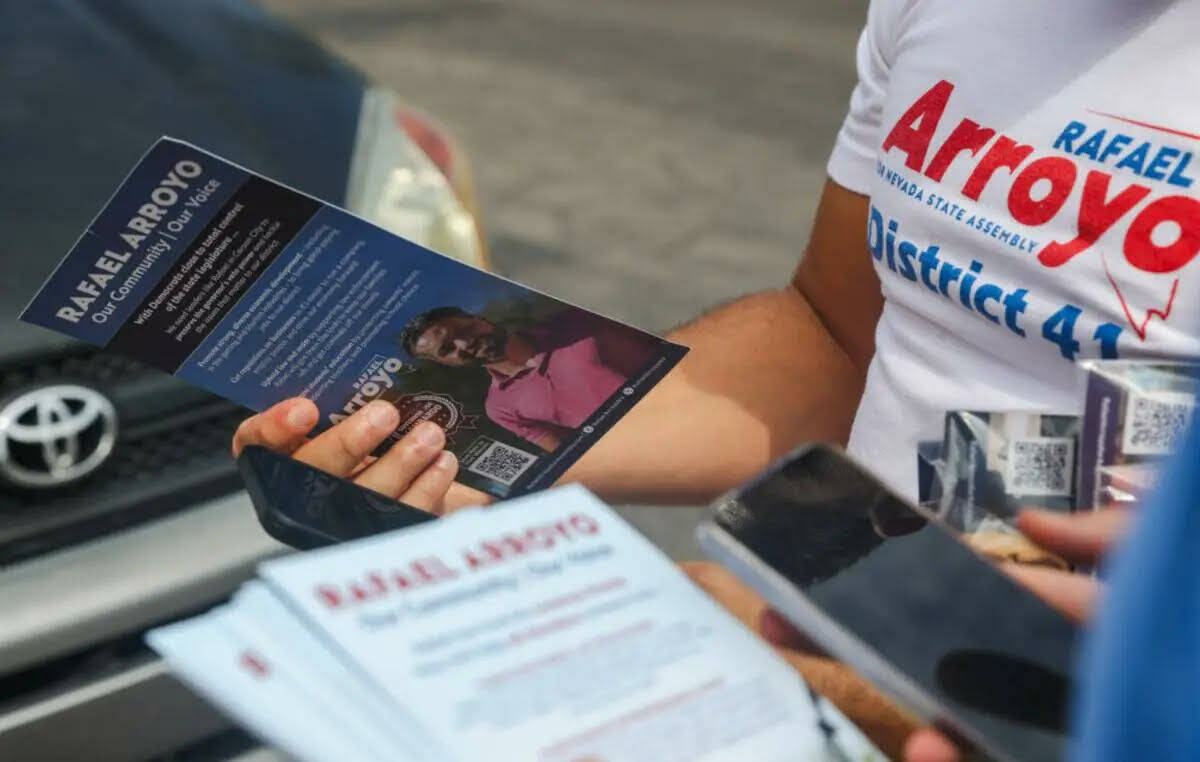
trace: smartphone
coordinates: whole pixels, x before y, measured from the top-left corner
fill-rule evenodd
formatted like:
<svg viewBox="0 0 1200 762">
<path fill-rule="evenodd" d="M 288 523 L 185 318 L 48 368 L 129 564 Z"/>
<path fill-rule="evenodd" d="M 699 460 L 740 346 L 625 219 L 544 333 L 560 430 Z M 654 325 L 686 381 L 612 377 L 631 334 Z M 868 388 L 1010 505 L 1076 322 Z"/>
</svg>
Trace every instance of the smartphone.
<svg viewBox="0 0 1200 762">
<path fill-rule="evenodd" d="M 290 546 L 301 549 L 312 549 L 433 520 L 435 516 L 344 479 L 339 478 L 287 456 L 259 446 L 247 446 L 238 458 L 238 464 L 260 523 L 269 535 Z"/>
<path fill-rule="evenodd" d="M 918 717 L 941 728 L 959 742 L 994 759 L 1015 762 L 1048 762 L 1064 758 L 1070 671 L 1078 632 L 1072 623 L 965 545 L 950 529 L 895 494 L 835 447 L 809 446 L 782 459 L 760 477 L 713 503 L 713 518 L 698 529 L 700 547 L 761 594 L 792 623 L 833 656 L 850 666 Z"/>
</svg>

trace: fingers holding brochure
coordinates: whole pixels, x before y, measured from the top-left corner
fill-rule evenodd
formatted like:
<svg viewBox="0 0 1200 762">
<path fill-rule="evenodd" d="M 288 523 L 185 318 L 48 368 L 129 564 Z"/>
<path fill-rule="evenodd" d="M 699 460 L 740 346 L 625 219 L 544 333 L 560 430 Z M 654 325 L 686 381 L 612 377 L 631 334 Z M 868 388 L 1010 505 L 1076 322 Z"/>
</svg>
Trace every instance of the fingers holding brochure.
<svg viewBox="0 0 1200 762">
<path fill-rule="evenodd" d="M 337 476 L 347 476 L 357 470 L 364 461 L 399 425 L 399 415 L 394 406 L 386 402 L 376 401 L 365 406 L 342 422 L 301 445 L 293 454 L 300 460 Z M 414 442 L 410 440 L 408 444 L 412 446 Z"/>
<path fill-rule="evenodd" d="M 319 414 L 314 403 L 304 398 L 293 398 L 278 403 L 264 411 L 244 419 L 235 432 L 232 441 L 232 454 L 237 457 L 247 445 L 260 445 L 280 453 L 291 454 L 307 440 L 307 435 L 317 423 Z"/>
<path fill-rule="evenodd" d="M 446 442 L 444 431 L 434 423 L 427 422 L 413 428 L 394 446 L 376 459 L 370 454 L 393 433 L 399 422 L 398 410 L 388 402 L 376 401 L 367 405 L 345 420 L 309 440 L 307 435 L 316 423 L 316 408 L 310 401 L 298 398 L 282 402 L 244 421 L 234 435 L 233 450 L 236 455 L 248 445 L 264 446 L 339 477 L 352 478 L 359 485 L 400 500 L 413 507 L 439 514 L 446 510 L 446 498 L 458 469 L 458 462 L 453 454 L 443 449 Z M 455 508 L 471 498 L 456 490 Z"/>
<path fill-rule="evenodd" d="M 232 452 L 237 457 L 246 446 L 257 445 L 287 455 L 339 477 L 351 479 L 360 485 L 439 515 L 466 507 L 489 504 L 493 499 L 484 493 L 454 481 L 459 469 L 458 459 L 447 449 L 444 430 L 429 421 L 412 429 L 394 447 L 378 458 L 369 454 L 394 431 L 395 407 L 381 401 L 374 402 L 314 438 L 307 437 L 317 423 L 317 410 L 312 402 L 303 398 L 291 398 L 243 421 L 233 437 Z"/>
</svg>

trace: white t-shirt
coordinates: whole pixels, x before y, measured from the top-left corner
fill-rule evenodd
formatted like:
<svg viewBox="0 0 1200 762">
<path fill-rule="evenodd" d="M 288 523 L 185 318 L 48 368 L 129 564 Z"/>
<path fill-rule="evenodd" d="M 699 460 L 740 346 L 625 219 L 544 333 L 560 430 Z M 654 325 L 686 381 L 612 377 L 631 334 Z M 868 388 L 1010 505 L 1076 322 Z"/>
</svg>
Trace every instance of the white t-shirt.
<svg viewBox="0 0 1200 762">
<path fill-rule="evenodd" d="M 906 495 L 916 492 L 916 442 L 940 438 L 946 410 L 1036 410 L 1077 413 L 1082 407 L 1081 358 L 1200 357 L 1200 41 L 1200 2 L 1139 0 L 873 0 L 857 52 L 859 81 L 827 168 L 834 182 L 871 198 L 868 239 L 885 300 L 865 392 L 851 435 L 849 450 Z"/>
</svg>

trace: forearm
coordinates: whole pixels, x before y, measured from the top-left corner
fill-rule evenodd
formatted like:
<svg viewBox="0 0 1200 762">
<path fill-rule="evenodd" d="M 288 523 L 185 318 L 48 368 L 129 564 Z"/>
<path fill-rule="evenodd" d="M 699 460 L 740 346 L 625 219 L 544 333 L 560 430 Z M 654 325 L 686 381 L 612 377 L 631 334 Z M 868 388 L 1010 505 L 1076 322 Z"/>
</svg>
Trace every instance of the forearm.
<svg viewBox="0 0 1200 762">
<path fill-rule="evenodd" d="M 691 347 L 685 359 L 569 471 L 564 480 L 581 482 L 610 500 L 637 502 L 702 502 L 757 473 L 778 455 L 805 441 L 845 442 L 865 377 L 831 336 L 802 294 L 793 287 L 751 295 L 711 312 L 672 333 L 670 338 Z"/>
</svg>

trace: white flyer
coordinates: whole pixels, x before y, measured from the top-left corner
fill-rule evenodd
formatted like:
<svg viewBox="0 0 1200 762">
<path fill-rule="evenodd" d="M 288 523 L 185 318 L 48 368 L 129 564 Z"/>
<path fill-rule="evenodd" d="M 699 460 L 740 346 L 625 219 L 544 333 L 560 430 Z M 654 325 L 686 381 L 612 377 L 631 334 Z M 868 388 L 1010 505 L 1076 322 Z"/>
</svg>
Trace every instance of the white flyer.
<svg viewBox="0 0 1200 762">
<path fill-rule="evenodd" d="M 398 531 L 266 562 L 228 605 L 192 620 L 155 630 L 148 640 L 182 678 L 260 737 L 302 761 L 395 760 L 430 762 L 493 759 L 509 762 L 754 762 L 882 760 L 882 756 L 830 706 L 818 703 L 794 670 L 698 588 L 670 560 L 585 489 L 566 487 Z M 830 744 L 829 728 L 837 727 L 838 744 Z"/>
<path fill-rule="evenodd" d="M 764 762 L 813 758 L 821 745 L 810 699 L 796 674 L 698 589 L 652 545 L 587 491 L 570 487 L 405 531 L 263 564 L 260 575 L 340 648 L 345 656 L 463 759 L 476 759 L 482 749 L 504 760 L 757 760 Z"/>
<path fill-rule="evenodd" d="M 211 701 L 255 735 L 293 757 L 303 760 L 342 760 L 354 762 L 378 759 L 352 735 L 346 734 L 319 704 L 314 704 L 291 673 L 296 666 L 274 661 L 250 646 L 230 624 L 231 610 L 226 606 L 198 617 L 151 631 L 147 637 L 149 645 L 162 656 L 173 672 L 198 693 Z"/>
</svg>

